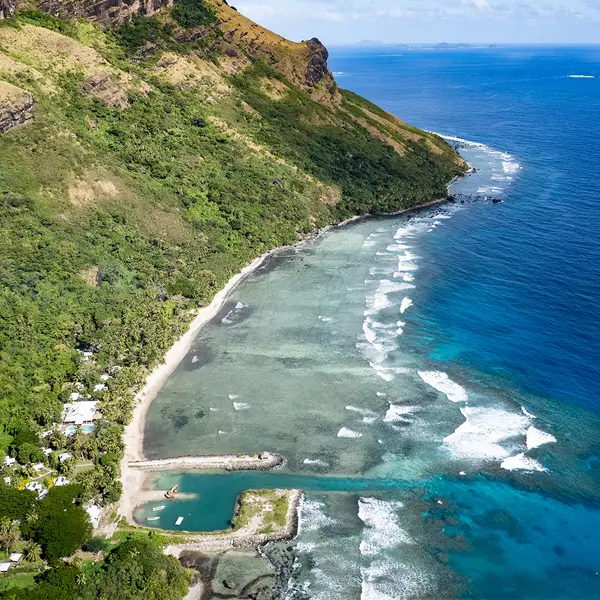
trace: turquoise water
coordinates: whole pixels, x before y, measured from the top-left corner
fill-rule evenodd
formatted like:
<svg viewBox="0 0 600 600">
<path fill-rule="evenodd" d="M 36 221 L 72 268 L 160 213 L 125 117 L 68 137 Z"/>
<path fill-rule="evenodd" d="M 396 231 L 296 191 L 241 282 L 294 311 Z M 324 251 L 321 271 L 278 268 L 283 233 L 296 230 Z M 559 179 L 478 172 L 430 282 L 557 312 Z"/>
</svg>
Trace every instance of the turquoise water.
<svg viewBox="0 0 600 600">
<path fill-rule="evenodd" d="M 139 509 L 135 516 L 140 523 L 158 526 L 167 529 L 173 528 L 178 517 L 183 516 L 184 520 L 181 529 L 192 531 L 204 531 L 208 532 L 227 529 L 234 513 L 237 499 L 242 492 L 247 490 L 278 489 L 300 489 L 310 492 L 349 492 L 362 493 L 404 489 L 408 487 L 406 483 L 398 480 L 319 477 L 267 472 L 242 472 L 238 473 L 218 473 L 192 477 L 183 473 L 170 473 L 159 477 L 156 482 L 157 489 L 169 489 L 178 483 L 188 493 L 194 494 L 195 498 L 191 501 L 185 500 L 161 501 L 149 503 Z M 160 523 L 146 519 L 160 517 Z"/>
<path fill-rule="evenodd" d="M 175 482 L 198 499 L 171 503 L 161 514 L 162 527 L 184 515 L 184 529 L 223 528 L 231 516 L 237 493 L 249 487 L 300 487 L 307 490 L 295 552 L 296 565 L 284 595 L 288 599 L 510 598 L 583 599 L 600 597 L 600 494 L 599 345 L 600 245 L 597 233 L 600 187 L 595 172 L 600 161 L 598 80 L 570 79 L 569 74 L 594 73 L 600 63 L 598 49 L 528 49 L 446 52 L 341 52 L 332 59 L 341 84 L 364 94 L 417 125 L 478 142 L 456 142 L 468 161 L 481 170 L 453 186 L 458 202 L 408 217 L 364 220 L 327 233 L 299 248 L 282 252 L 238 287 L 219 316 L 203 330 L 150 409 L 144 447 L 148 457 L 274 451 L 286 456 L 286 468 L 269 473 L 210 475 L 178 473 L 163 476 L 156 484 L 160 490 Z M 142 522 L 152 512 L 148 506 L 137 515 Z"/>
<path fill-rule="evenodd" d="M 88 434 L 93 432 L 95 428 L 95 424 L 88 424 L 90 423 L 81 425 L 82 432 L 85 434 Z M 77 427 L 78 426 L 72 425 L 68 427 L 67 427 L 64 432 L 67 435 L 71 435 L 75 434 Z"/>
</svg>

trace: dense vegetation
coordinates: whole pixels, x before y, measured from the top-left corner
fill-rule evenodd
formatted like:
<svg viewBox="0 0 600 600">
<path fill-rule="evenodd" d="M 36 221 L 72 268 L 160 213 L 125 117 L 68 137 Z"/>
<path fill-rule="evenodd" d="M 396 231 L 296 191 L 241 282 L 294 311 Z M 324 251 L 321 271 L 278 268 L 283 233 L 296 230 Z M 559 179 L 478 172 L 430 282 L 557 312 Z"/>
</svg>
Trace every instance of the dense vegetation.
<svg viewBox="0 0 600 600">
<path fill-rule="evenodd" d="M 6 454 L 19 461 L 2 469 L 8 483 L 0 485 L 0 545 L 7 550 L 23 538 L 31 555 L 56 565 L 88 541 L 92 531 L 83 507 L 91 500 L 103 507 L 120 497 L 119 464 L 123 456 L 122 432 L 131 417 L 135 395 L 145 377 L 185 329 L 197 307 L 207 303 L 232 275 L 261 252 L 295 241 L 319 227 L 355 214 L 392 212 L 445 196 L 447 182 L 462 169 L 454 154 L 439 139 L 404 125 L 359 96 L 333 88 L 325 100 L 314 100 L 322 92 L 290 81 L 272 65 L 225 44 L 213 7 L 200 0 L 176 0 L 171 17 L 139 18 L 115 31 L 104 32 L 86 22 L 66 22 L 31 10 L 0 26 L 0 54 L 19 62 L 24 70 L 0 72 L 0 78 L 33 92 L 37 102 L 34 122 L 0 135 L 0 346 L 0 462 Z M 165 589 L 184 590 L 187 576 L 147 541 L 136 541 L 112 551 L 104 562 L 89 569 L 64 564 L 40 576 L 34 597 L 10 591 L 9 598 L 163 598 Z M 58 430 L 62 406 L 74 392 L 99 401 L 103 419 L 90 434 L 78 427 L 70 437 Z M 25 45 L 12 53 L 1 34 L 41 35 L 30 26 L 42 27 L 58 58 L 42 68 L 36 48 Z M 113 83 L 114 102 L 89 91 L 90 75 L 98 76 L 98 64 L 126 84 Z M 51 489 L 44 499 L 22 488 L 33 479 L 49 487 L 59 473 L 77 484 Z M 87 54 L 59 70 L 64 50 L 70 44 L 74 51 L 93 49 L 100 61 Z M 238 72 L 220 70 L 220 56 L 243 61 Z M 265 81 L 280 92 L 278 98 L 265 91 Z M 119 588 L 118 581 L 129 580 L 132 588 Z"/>
<path fill-rule="evenodd" d="M 36 576 L 36 587 L 22 590 L 14 589 L 0 594 L 0 598 L 8 600 L 93 600 L 109 598 L 123 600 L 170 600 L 183 597 L 187 592 L 190 579 L 189 573 L 181 567 L 175 558 L 163 554 L 161 548 L 149 538 L 140 538 L 127 541 L 110 552 L 103 562 L 85 565 L 78 562 L 62 565 Z"/>
<path fill-rule="evenodd" d="M 52 488 L 46 497 L 38 501 L 34 492 L 24 490 L 22 491 L 0 484 L 0 545 L 7 551 L 14 551 L 21 538 L 35 543 L 39 545 L 40 555 L 53 565 L 61 558 L 71 556 L 91 537 L 92 528 L 87 515 L 77 501 L 80 491 L 78 486 L 72 485 Z"/>
</svg>

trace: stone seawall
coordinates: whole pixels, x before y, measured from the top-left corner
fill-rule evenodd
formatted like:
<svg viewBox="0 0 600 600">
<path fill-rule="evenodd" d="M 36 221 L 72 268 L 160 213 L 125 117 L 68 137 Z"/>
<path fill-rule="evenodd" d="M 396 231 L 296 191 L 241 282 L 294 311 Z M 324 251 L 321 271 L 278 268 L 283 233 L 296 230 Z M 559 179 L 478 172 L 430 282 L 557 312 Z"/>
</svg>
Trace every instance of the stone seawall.
<svg viewBox="0 0 600 600">
<path fill-rule="evenodd" d="M 183 457 L 167 459 L 139 461 L 134 461 L 127 463 L 130 468 L 147 471 L 190 470 L 226 470 L 230 471 L 239 470 L 268 470 L 283 465 L 284 459 L 278 455 L 265 452 L 255 456 L 242 455 Z"/>
<path fill-rule="evenodd" d="M 35 102 L 33 95 L 20 88 L 6 82 L 0 80 L 0 133 L 4 133 L 16 126 L 28 123 L 33 119 L 33 110 Z"/>
</svg>

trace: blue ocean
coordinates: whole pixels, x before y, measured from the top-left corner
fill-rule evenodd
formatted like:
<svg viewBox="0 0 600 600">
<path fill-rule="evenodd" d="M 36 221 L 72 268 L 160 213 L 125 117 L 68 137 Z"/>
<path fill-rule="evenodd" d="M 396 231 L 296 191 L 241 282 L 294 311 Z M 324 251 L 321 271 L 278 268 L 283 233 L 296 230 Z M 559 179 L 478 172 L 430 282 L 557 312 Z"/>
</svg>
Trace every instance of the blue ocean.
<svg viewBox="0 0 600 600">
<path fill-rule="evenodd" d="M 277 597 L 293 600 L 508 599 L 583 600 L 600 598 L 600 177 L 600 47 L 509 47 L 446 49 L 332 49 L 330 64 L 341 86 L 361 94 L 411 124 L 446 136 L 476 170 L 452 185 L 453 203 L 396 217 L 367 219 L 324 233 L 309 243 L 281 252 L 236 288 L 220 315 L 201 331 L 189 353 L 150 407 L 143 450 L 151 458 L 203 453 L 278 452 L 287 458 L 285 469 L 268 473 L 209 474 L 169 473 L 156 478 L 157 489 L 177 484 L 196 499 L 173 502 L 160 515 L 164 527 L 182 515 L 189 530 L 206 531 L 226 527 L 239 493 L 246 489 L 289 487 L 305 489 L 298 538 L 292 543 L 264 548 L 263 554 L 275 567 L 255 578 L 279 578 Z M 138 510 L 139 522 L 148 520 L 153 504 Z M 284 552 L 292 552 L 294 561 L 281 564 Z"/>
<path fill-rule="evenodd" d="M 523 388 L 577 404 L 600 414 L 600 310 L 597 302 L 600 292 L 600 180 L 594 175 L 600 163 L 600 47 L 582 48 L 513 47 L 476 50 L 454 50 L 333 52 L 331 64 L 341 85 L 363 95 L 415 126 L 487 144 L 516 156 L 523 169 L 500 210 L 491 211 L 481 206 L 465 212 L 432 241 L 431 253 L 443 264 L 443 277 L 438 278 L 432 290 L 426 316 L 447 334 L 446 344 L 435 351 L 514 378 Z"/>
</svg>

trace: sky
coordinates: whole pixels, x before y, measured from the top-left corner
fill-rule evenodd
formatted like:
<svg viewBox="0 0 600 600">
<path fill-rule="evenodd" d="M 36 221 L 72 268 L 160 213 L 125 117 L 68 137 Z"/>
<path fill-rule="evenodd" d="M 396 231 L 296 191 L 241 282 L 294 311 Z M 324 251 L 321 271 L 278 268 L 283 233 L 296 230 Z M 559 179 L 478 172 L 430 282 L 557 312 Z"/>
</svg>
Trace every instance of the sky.
<svg viewBox="0 0 600 600">
<path fill-rule="evenodd" d="M 600 43 L 600 0 L 229 0 L 239 11 L 264 26 L 296 41 L 317 37 L 327 45 L 352 44 L 367 40 L 389 43 L 431 43 L 435 42 L 470 43 Z"/>
</svg>

